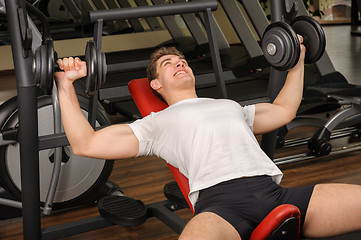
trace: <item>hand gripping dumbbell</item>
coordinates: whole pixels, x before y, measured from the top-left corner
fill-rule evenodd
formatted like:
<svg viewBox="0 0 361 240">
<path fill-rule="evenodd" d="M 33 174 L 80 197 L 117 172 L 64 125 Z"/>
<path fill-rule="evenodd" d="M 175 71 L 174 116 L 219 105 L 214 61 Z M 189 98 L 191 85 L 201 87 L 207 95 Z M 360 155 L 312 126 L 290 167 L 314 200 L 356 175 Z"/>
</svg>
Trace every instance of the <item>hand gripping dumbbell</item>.
<svg viewBox="0 0 361 240">
<path fill-rule="evenodd" d="M 306 48 L 305 63 L 308 64 L 313 63 L 320 59 L 324 52 L 325 51 L 326 41 L 325 35 L 323 29 L 317 21 L 311 17 L 307 16 L 300 16 L 295 18 L 288 24 L 284 22 L 275 22 L 270 24 L 265 31 L 262 38 L 262 49 L 265 57 L 270 64 L 276 69 L 280 71 L 285 71 L 290 69 L 296 65 L 300 56 L 300 43 L 297 34 L 303 36 L 303 43 Z"/>
<path fill-rule="evenodd" d="M 35 78 L 36 82 L 39 86 L 45 93 L 49 95 L 52 93 L 53 85 L 53 76 L 55 71 L 61 71 L 59 67 L 56 62 L 57 58 L 57 54 L 54 50 L 53 40 L 49 38 L 35 51 L 35 59 L 33 63 L 33 70 L 35 74 Z M 85 59 L 87 67 L 87 75 L 85 79 L 86 90 L 88 95 L 92 95 L 97 90 L 104 84 L 106 78 L 107 68 L 105 54 L 100 52 L 95 45 L 94 41 L 90 40 L 87 43 L 85 53 Z"/>
</svg>

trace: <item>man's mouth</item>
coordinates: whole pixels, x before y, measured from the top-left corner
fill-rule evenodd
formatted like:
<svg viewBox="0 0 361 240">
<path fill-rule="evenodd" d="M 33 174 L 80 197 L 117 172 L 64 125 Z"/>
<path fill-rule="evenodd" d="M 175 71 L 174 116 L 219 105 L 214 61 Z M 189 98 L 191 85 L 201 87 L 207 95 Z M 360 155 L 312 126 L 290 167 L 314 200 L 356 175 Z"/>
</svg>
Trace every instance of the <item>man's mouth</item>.
<svg viewBox="0 0 361 240">
<path fill-rule="evenodd" d="M 183 70 L 181 70 L 177 71 L 174 75 L 175 76 L 182 74 L 186 74 L 187 72 Z"/>
</svg>

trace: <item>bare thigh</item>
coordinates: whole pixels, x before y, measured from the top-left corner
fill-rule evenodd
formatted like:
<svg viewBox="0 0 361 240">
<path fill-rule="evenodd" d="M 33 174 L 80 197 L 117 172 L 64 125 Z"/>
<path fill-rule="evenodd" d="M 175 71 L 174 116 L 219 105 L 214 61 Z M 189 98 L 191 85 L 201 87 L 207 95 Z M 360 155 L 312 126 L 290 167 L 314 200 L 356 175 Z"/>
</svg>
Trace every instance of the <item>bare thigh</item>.
<svg viewBox="0 0 361 240">
<path fill-rule="evenodd" d="M 348 184 L 320 184 L 315 186 L 308 208 L 303 229 L 303 233 L 306 237 L 313 238 L 334 236 L 349 232 L 355 231 L 361 229 L 361 186 Z"/>
<path fill-rule="evenodd" d="M 194 239 L 201 240 L 225 239 L 230 240 L 239 240 L 241 239 L 238 233 L 234 227 L 229 223 L 225 220 L 219 216 L 213 213 L 209 212 L 204 212 L 195 216 L 186 226 L 181 235 L 179 239 L 182 240 Z"/>
</svg>

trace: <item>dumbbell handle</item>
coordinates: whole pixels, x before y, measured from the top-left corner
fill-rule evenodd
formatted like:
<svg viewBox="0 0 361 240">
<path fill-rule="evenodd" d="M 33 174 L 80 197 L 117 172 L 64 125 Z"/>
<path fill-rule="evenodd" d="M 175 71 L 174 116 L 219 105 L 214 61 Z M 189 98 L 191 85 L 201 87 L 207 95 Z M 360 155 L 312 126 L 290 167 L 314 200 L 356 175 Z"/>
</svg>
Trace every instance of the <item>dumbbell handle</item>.
<svg viewBox="0 0 361 240">
<path fill-rule="evenodd" d="M 59 72 L 64 70 L 60 69 L 59 65 L 57 63 L 56 62 L 54 65 L 54 72 Z"/>
<path fill-rule="evenodd" d="M 62 70 L 59 66 L 57 62 L 55 62 L 54 65 L 54 72 L 61 72 L 65 70 Z"/>
</svg>

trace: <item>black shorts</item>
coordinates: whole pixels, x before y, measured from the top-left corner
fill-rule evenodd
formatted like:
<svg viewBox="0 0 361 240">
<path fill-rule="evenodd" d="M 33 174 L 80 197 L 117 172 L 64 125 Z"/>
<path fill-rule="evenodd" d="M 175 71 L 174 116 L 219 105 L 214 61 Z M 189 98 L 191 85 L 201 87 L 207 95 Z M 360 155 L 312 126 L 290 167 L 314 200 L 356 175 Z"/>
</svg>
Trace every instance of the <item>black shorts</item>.
<svg viewBox="0 0 361 240">
<path fill-rule="evenodd" d="M 270 176 L 256 176 L 236 179 L 224 182 L 200 191 L 198 199 L 195 206 L 195 215 L 204 212 L 211 212 L 218 215 L 233 225 L 240 235 L 243 240 L 249 239 L 252 232 L 263 219 L 276 207 L 282 204 L 292 204 L 298 207 L 301 213 L 301 230 L 303 225 L 309 201 L 313 191 L 314 186 L 308 186 L 296 188 L 283 188 L 274 182 Z"/>
</svg>

